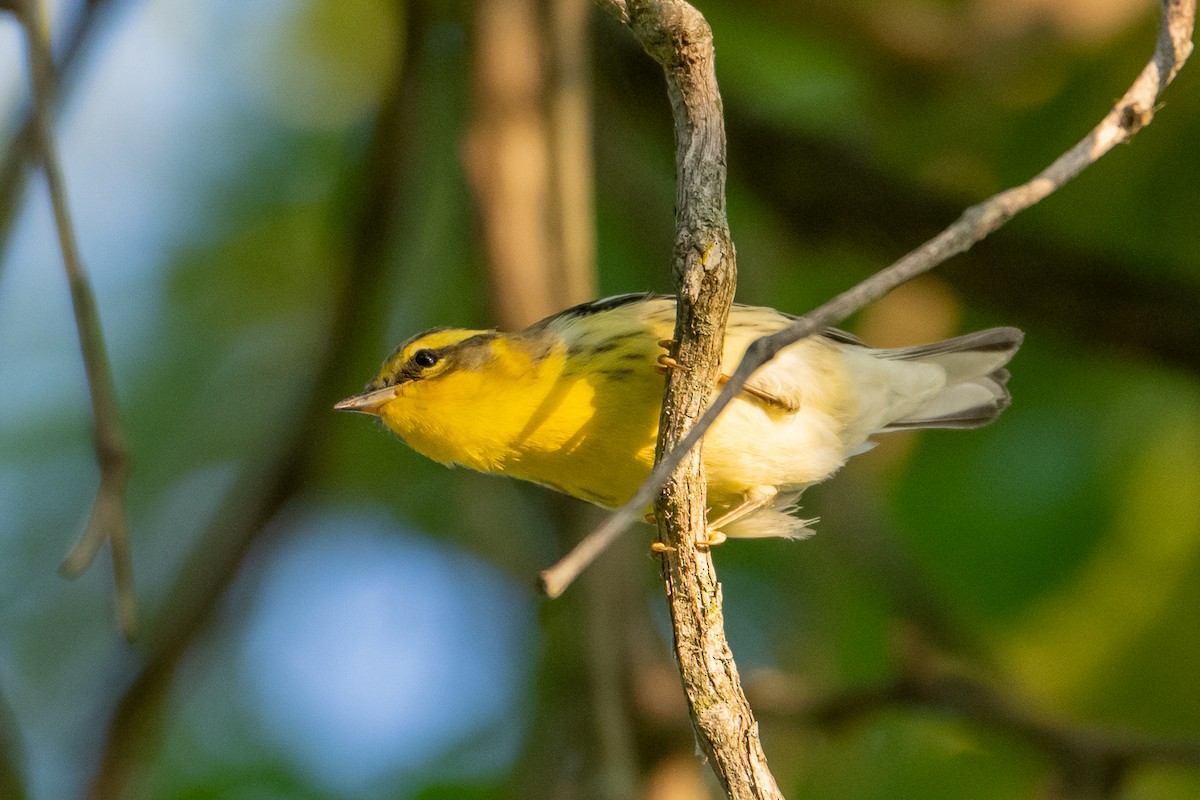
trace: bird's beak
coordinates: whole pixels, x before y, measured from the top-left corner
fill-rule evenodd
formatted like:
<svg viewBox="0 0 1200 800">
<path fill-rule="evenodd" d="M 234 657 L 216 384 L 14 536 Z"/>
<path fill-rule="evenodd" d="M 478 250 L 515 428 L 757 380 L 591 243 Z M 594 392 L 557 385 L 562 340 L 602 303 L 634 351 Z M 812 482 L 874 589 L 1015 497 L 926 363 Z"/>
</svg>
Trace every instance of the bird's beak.
<svg viewBox="0 0 1200 800">
<path fill-rule="evenodd" d="M 395 387 L 391 386 L 350 397 L 339 402 L 334 405 L 334 410 L 342 410 L 351 411 L 378 416 L 383 405 L 395 398 Z"/>
</svg>

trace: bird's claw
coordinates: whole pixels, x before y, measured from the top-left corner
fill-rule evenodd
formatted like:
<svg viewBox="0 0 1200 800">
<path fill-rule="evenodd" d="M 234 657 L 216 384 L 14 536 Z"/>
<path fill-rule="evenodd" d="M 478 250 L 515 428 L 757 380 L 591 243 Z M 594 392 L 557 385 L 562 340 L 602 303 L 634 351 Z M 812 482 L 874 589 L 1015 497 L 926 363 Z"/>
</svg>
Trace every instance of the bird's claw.
<svg viewBox="0 0 1200 800">
<path fill-rule="evenodd" d="M 681 371 L 685 369 L 679 362 L 669 355 L 664 353 L 658 356 L 657 360 L 658 366 L 656 369 L 664 374 L 671 370 L 676 371 Z"/>
<path fill-rule="evenodd" d="M 712 548 L 725 542 L 728 537 L 719 531 L 709 529 L 706 531 L 705 538 L 697 541 L 695 545 L 697 550 L 708 552 Z M 672 552 L 676 552 L 677 548 L 666 544 L 660 541 L 653 541 L 650 547 L 652 553 L 660 556 L 666 553 Z"/>
<path fill-rule="evenodd" d="M 676 347 L 677 343 L 674 339 L 662 339 L 657 342 L 659 347 L 664 349 L 669 352 L 661 354 L 657 357 L 657 366 L 654 368 L 661 374 L 667 374 L 671 371 L 682 371 L 684 368 L 677 360 L 670 355 L 670 351 Z"/>
</svg>

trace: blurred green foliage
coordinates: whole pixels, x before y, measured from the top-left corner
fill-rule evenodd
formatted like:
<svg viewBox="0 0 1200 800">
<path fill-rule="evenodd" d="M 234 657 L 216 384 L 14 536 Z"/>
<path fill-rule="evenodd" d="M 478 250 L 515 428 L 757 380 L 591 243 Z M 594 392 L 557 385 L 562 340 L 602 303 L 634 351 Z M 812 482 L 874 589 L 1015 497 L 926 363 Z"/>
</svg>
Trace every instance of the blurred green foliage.
<svg viewBox="0 0 1200 800">
<path fill-rule="evenodd" d="M 164 1 L 111 7 L 74 79 L 64 115 L 68 179 L 85 183 L 91 162 L 129 164 L 109 210 L 86 188 L 73 196 L 105 323 L 119 344 L 111 352 L 136 465 L 129 500 L 141 605 L 158 643 L 173 633 L 152 627 L 162 606 L 189 589 L 187 565 L 234 486 L 300 435 L 306 468 L 192 636 L 128 758 L 128 798 L 409 797 L 424 800 L 602 796 L 586 788 L 606 763 L 598 722 L 582 586 L 542 614 L 541 644 L 523 656 L 518 703 L 445 756 L 350 787 L 327 784 L 271 738 L 256 698 L 230 663 L 244 645 L 245 618 L 290 530 L 328 508 L 369 510 L 478 557 L 522 588 L 566 546 L 566 527 L 537 490 L 428 463 L 360 417 L 303 418 L 323 375 L 338 375 L 324 406 L 355 392 L 396 342 L 432 324 L 488 326 L 486 258 L 460 158 L 470 106 L 471 10 L 468 3 L 310 0 L 267 12 L 224 3 L 186 12 Z M 808 542 L 732 542 L 718 552 L 731 641 L 744 669 L 794 673 L 821 692 L 876 683 L 896 671 L 895 631 L 912 624 L 1045 713 L 1142 734 L 1200 740 L 1200 323 L 1200 159 L 1200 84 L 1195 63 L 1184 70 L 1150 128 L 927 284 L 952 298 L 951 311 L 927 322 L 953 331 L 1006 323 L 1026 329 L 1028 341 L 1012 365 L 1014 406 L 985 431 L 923 433 L 858 459 L 831 485 L 808 493 L 805 512 L 823 519 Z M 1065 4 L 876 0 L 852 3 L 710 0 L 699 5 L 713 23 L 730 137 L 729 213 L 740 260 L 739 299 L 800 313 L 915 247 L 969 203 L 1029 176 L 1083 135 L 1144 64 L 1157 22 L 1151 4 Z M 0 689 L 13 714 L 0 713 L 0 788 L 16 769 L 30 798 L 78 796 L 101 761 L 112 713 L 154 647 L 125 649 L 107 617 L 109 579 L 100 567 L 72 585 L 52 571 L 87 511 L 94 482 L 85 398 L 49 233 L 30 210 L 9 231 L 0 295 Z M 1049 756 L 1021 738 L 934 712 L 900 707 L 827 729 L 764 713 L 765 746 L 788 798 L 1046 797 L 1054 782 Z M 614 21 L 598 13 L 593 21 L 599 284 L 604 292 L 668 290 L 674 195 L 671 121 L 658 72 Z M 407 105 L 393 140 L 395 206 L 379 225 L 382 267 L 369 285 L 344 285 L 362 246 L 366 165 L 387 98 L 403 91 Z M 654 561 L 634 556 L 622 615 L 647 619 L 624 681 L 669 660 Z M 186 196 L 153 195 L 147 175 L 160 166 L 86 130 L 122 130 L 160 125 L 189 163 Z M 121 250 L 94 245 L 140 206 L 119 197 L 142 191 L 145 205 L 187 210 L 155 242 L 124 241 L 153 267 L 129 279 Z M 153 31 L 181 49 L 162 73 L 163 93 L 188 96 L 196 115 L 170 125 L 172 110 L 129 99 L 131 57 L 154 67 Z M 685 719 L 625 708 L 639 770 L 651 774 L 657 756 L 691 740 Z M 1200 797 L 1200 768 L 1137 767 L 1116 797 L 1141 800 Z M 1010 275 L 1048 253 L 1077 268 L 1069 288 Z M 1111 316 L 1131 296 L 1152 296 L 1166 285 L 1171 305 L 1137 320 Z M 1082 331 L 1046 307 L 1115 321 Z M 335 332 L 337 297 L 351 297 L 349 330 Z M 1184 332 L 1169 353 L 1158 346 L 1161 327 Z M 35 180 L 22 201 L 32 210 L 45 201 Z M 849 324 L 873 331 L 870 309 Z M 518 752 L 487 743 L 518 737 Z"/>
</svg>

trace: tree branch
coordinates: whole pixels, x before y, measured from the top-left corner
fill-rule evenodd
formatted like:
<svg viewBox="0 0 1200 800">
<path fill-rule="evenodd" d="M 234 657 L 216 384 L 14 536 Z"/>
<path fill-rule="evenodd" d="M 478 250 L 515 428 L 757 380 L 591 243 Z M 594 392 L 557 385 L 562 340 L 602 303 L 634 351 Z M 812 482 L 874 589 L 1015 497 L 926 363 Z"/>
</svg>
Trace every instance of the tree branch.
<svg viewBox="0 0 1200 800">
<path fill-rule="evenodd" d="M 493 319 L 501 329 L 520 329 L 557 310 L 593 299 L 596 285 L 592 202 L 590 88 L 586 71 L 588 6 L 579 2 L 540 3 L 535 0 L 476 1 L 473 12 L 472 117 L 463 156 L 481 220 Z M 579 675 L 562 673 L 546 681 L 539 693 L 535 738 L 530 738 L 515 774 L 517 797 L 557 796 L 545 779 L 551 773 L 570 784 L 570 773 L 592 788 L 594 800 L 624 800 L 637 794 L 637 761 L 624 696 L 623 632 L 629 618 L 616 612 L 630 595 L 627 578 L 634 574 L 616 547 L 581 582 L 582 594 L 574 610 L 583 612 L 587 624 L 543 631 L 553 641 L 542 651 L 549 662 L 538 669 L 547 674 L 573 650 L 586 650 L 588 703 L 563 702 L 580 697 Z M 557 537 L 566 545 L 597 523 L 599 509 L 559 494 L 540 496 Z M 595 755 L 572 769 L 567 763 L 579 747 Z M 571 740 L 577 748 L 562 747 Z"/>
<path fill-rule="evenodd" d="M 748 378 L 782 349 L 826 326 L 835 324 L 905 282 L 928 271 L 979 242 L 1019 212 L 1035 204 L 1066 184 L 1116 145 L 1125 142 L 1153 120 L 1159 96 L 1191 54 L 1197 0 L 1162 0 L 1163 14 L 1154 55 L 1132 85 L 1090 133 L 1027 183 L 1007 190 L 967 209 L 959 218 L 939 234 L 888 267 L 798 319 L 786 329 L 755 341 L 711 405 L 678 445 L 656 465 L 635 496 L 616 511 L 560 561 L 540 574 L 541 589 L 550 597 L 557 597 L 606 546 L 641 516 L 677 465 L 693 450 L 721 411 L 743 388 Z"/>
<path fill-rule="evenodd" d="M 142 642 L 145 654 L 138 671 L 121 694 L 111 719 L 96 773 L 86 796 L 95 800 L 124 797 L 146 752 L 153 751 L 153 734 L 162 727 L 160 714 L 178 666 L 203 631 L 258 536 L 311 477 L 329 414 L 329 398 L 339 395 L 345 354 L 353 351 L 352 340 L 361 331 L 363 311 L 386 277 L 388 247 L 399 223 L 397 217 L 412 210 L 399 205 L 407 195 L 399 191 L 412 167 L 402 146 L 404 133 L 414 130 L 419 57 L 413 53 L 420 47 L 423 18 L 419 4 L 414 4 L 403 39 L 412 46 L 395 45 L 404 56 L 398 59 L 391 90 L 381 98 L 367 146 L 354 170 L 352 193 L 343 205 L 354 212 L 335 215 L 344 222 L 339 234 L 345 250 L 344 267 L 328 289 L 325 301 L 328 315 L 320 348 L 309 355 L 313 372 L 305 378 L 307 389 L 282 439 L 247 458 L 240 475 L 179 570 Z"/>
<path fill-rule="evenodd" d="M 725 200 L 725 137 L 722 106 L 716 83 L 711 30 L 700 12 L 682 0 L 655 2 L 632 0 L 603 4 L 625 22 L 647 53 L 663 67 L 675 124 L 677 181 L 676 226 L 672 271 L 677 293 L 674 358 L 688 368 L 669 374 L 661 415 L 657 457 L 674 451 L 711 398 L 720 369 L 724 331 L 736 284 L 734 248 L 728 228 Z M 676 658 L 698 742 L 729 797 L 741 799 L 783 798 L 768 767 L 754 719 L 724 633 L 721 591 L 709 553 L 695 545 L 706 529 L 706 488 L 699 449 L 678 460 L 655 504 L 660 540 L 664 547 L 662 572 L 672 621 Z"/>
<path fill-rule="evenodd" d="M 100 474 L 99 486 L 90 519 L 81 536 L 59 568 L 66 577 L 76 577 L 89 567 L 103 542 L 109 540 L 112 555 L 117 617 L 126 638 L 133 639 L 138 624 L 124 497 L 130 471 L 125 434 L 119 417 L 115 388 L 95 298 L 80 255 L 69 207 L 51 119 L 54 89 L 54 72 L 49 43 L 49 31 L 44 28 L 38 0 L 25 0 L 14 7 L 26 33 L 30 78 L 33 88 L 33 122 L 38 153 L 47 182 L 60 248 L 68 279 L 91 400 L 94 423 L 94 443 Z"/>
</svg>

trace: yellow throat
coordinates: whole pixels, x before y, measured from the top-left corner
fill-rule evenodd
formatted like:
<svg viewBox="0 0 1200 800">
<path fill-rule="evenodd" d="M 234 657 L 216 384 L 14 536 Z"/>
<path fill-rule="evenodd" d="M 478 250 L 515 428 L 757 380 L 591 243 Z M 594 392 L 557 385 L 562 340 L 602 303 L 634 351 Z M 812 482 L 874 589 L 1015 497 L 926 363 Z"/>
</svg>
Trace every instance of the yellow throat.
<svg viewBox="0 0 1200 800">
<path fill-rule="evenodd" d="M 422 334 L 399 348 L 368 389 L 392 395 L 373 409 L 389 427 L 417 451 L 437 461 L 537 482 L 609 508 L 631 497 L 652 464 L 663 378 L 653 369 L 658 351 L 652 338 L 649 347 L 608 355 L 589 350 L 571 354 L 560 336 L 550 330 L 517 334 L 449 329 Z M 422 350 L 433 364 L 419 374 L 404 374 Z"/>
</svg>

